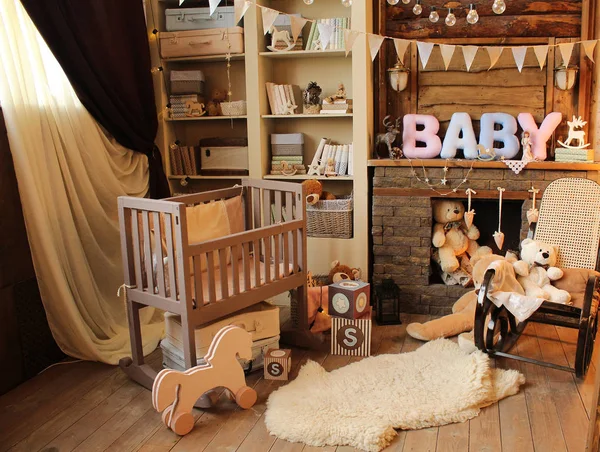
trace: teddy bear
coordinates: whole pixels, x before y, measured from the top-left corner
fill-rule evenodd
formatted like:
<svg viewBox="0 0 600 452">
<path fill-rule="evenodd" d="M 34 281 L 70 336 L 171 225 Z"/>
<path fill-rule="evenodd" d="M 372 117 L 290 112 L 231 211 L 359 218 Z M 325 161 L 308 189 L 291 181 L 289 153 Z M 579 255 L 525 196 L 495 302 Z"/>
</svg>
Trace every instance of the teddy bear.
<svg viewBox="0 0 600 452">
<path fill-rule="evenodd" d="M 316 204 L 320 200 L 331 200 L 336 199 L 335 195 L 323 190 L 323 187 L 321 182 L 315 179 L 309 179 L 302 183 L 307 204 L 312 205 Z"/>
<path fill-rule="evenodd" d="M 459 269 L 460 263 L 457 257 L 465 253 L 469 256 L 474 256 L 479 247 L 476 241 L 480 235 L 478 228 L 474 225 L 467 227 L 463 217 L 464 217 L 465 208 L 462 202 L 453 200 L 441 200 L 432 202 L 432 213 L 435 223 L 433 229 L 432 243 L 438 250 L 440 266 L 443 272 L 451 273 Z"/>
<path fill-rule="evenodd" d="M 407 326 L 407 333 L 413 338 L 424 341 L 434 340 L 438 338 L 455 336 L 461 333 L 473 331 L 474 319 L 479 288 L 486 272 L 489 267 L 495 265 L 505 265 L 507 270 L 511 273 L 512 289 L 522 293 L 523 289 L 518 286 L 516 275 L 526 275 L 528 271 L 527 265 L 523 262 L 518 260 L 514 253 L 509 252 L 504 257 L 496 254 L 478 255 L 471 259 L 471 264 L 473 268 L 472 274 L 474 279 L 475 289 L 466 293 L 455 302 L 452 308 L 452 314 L 423 323 L 412 323 Z"/>
<path fill-rule="evenodd" d="M 352 268 L 346 265 L 342 264 L 337 260 L 334 260 L 331 264 L 331 268 L 328 276 L 328 280 L 329 284 L 336 283 L 342 280 L 356 280 L 360 279 L 360 270 L 356 268 Z"/>
<path fill-rule="evenodd" d="M 554 246 L 535 240 L 527 238 L 521 242 L 521 260 L 529 266 L 529 274 L 526 276 L 521 276 L 517 279 L 523 287 L 526 295 L 538 298 L 542 298 L 549 301 L 562 304 L 570 304 L 571 300 L 571 296 L 569 292 L 557 288 L 551 285 L 551 281 L 557 281 L 563 277 L 564 272 L 555 266 L 557 261 L 558 248 Z"/>
<path fill-rule="evenodd" d="M 221 116 L 223 115 L 221 107 L 221 102 L 225 101 L 227 97 L 227 90 L 223 89 L 214 88 L 212 91 L 211 98 L 212 100 L 208 102 L 206 106 L 206 110 L 209 116 Z"/>
</svg>

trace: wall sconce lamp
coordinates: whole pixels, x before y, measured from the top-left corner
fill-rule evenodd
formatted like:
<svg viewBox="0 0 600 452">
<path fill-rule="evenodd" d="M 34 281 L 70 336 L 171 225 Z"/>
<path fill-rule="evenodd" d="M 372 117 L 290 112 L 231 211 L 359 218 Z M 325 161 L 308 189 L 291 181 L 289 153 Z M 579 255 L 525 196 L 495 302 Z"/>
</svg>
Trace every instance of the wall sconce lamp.
<svg viewBox="0 0 600 452">
<path fill-rule="evenodd" d="M 399 59 L 392 68 L 387 69 L 389 81 L 393 90 L 397 92 L 400 92 L 406 89 L 408 82 L 408 77 L 410 70 L 404 66 L 404 65 Z"/>
<path fill-rule="evenodd" d="M 561 66 L 555 69 L 555 85 L 558 89 L 563 90 L 568 90 L 572 89 L 575 83 L 577 78 L 578 68 L 577 66 Z"/>
</svg>

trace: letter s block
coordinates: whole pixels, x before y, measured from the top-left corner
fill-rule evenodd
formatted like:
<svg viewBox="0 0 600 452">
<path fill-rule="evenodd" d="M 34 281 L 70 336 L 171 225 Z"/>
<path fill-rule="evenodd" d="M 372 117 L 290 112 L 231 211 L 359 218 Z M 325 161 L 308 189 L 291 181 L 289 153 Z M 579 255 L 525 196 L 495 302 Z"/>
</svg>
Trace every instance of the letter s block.
<svg viewBox="0 0 600 452">
<path fill-rule="evenodd" d="M 350 356 L 370 356 L 371 352 L 371 334 L 372 324 L 370 318 L 356 319 L 347 319 L 336 317 L 332 317 L 331 344 L 331 354 Z"/>
<path fill-rule="evenodd" d="M 291 367 L 291 349 L 268 349 L 264 358 L 264 379 L 273 380 L 288 380 Z"/>
</svg>

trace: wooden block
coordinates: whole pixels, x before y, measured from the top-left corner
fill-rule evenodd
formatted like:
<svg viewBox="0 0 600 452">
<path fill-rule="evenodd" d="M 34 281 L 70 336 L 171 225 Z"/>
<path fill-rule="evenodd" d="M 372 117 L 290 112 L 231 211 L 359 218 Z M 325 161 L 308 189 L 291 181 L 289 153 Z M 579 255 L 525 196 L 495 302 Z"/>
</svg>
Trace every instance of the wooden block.
<svg viewBox="0 0 600 452">
<path fill-rule="evenodd" d="M 291 349 L 268 349 L 264 359 L 264 379 L 273 380 L 288 380 L 291 367 Z"/>
<path fill-rule="evenodd" d="M 331 354 L 350 356 L 370 356 L 371 352 L 371 337 L 372 323 L 369 315 L 368 317 L 360 319 L 346 319 L 338 317 L 332 317 L 331 342 Z"/>
<path fill-rule="evenodd" d="M 349 319 L 357 319 L 364 316 L 370 304 L 370 284 L 360 281 L 344 280 L 330 285 L 329 286 L 329 315 Z"/>
</svg>

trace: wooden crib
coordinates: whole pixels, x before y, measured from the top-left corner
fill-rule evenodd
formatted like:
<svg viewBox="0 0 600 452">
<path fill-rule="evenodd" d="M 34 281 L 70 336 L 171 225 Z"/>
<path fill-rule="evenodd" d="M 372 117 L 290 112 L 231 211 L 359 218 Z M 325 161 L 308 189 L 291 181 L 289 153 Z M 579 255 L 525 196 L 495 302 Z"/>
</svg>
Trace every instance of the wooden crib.
<svg viewBox="0 0 600 452">
<path fill-rule="evenodd" d="M 152 306 L 181 316 L 183 347 L 186 369 L 196 365 L 195 328 L 286 291 L 297 289 L 292 312 L 294 327 L 299 332 L 307 332 L 306 303 L 306 218 L 304 197 L 301 184 L 256 180 L 244 180 L 241 186 L 159 200 L 128 197 L 119 197 L 119 217 L 128 317 L 133 357 L 121 359 L 120 366 L 131 378 L 151 390 L 156 373 L 143 360 L 139 310 L 146 306 Z M 201 242 L 189 243 L 186 212 L 194 206 L 230 200 L 241 195 L 243 215 L 240 220 L 243 231 Z"/>
</svg>

